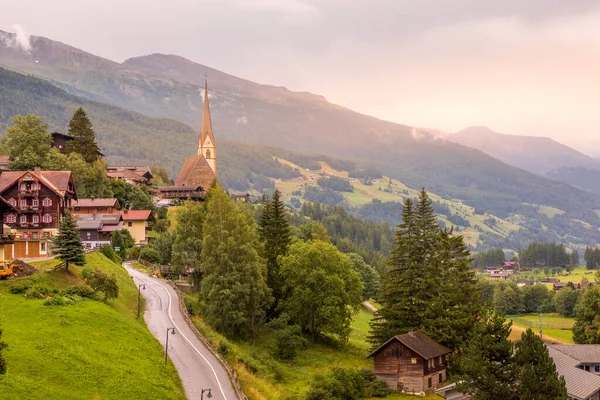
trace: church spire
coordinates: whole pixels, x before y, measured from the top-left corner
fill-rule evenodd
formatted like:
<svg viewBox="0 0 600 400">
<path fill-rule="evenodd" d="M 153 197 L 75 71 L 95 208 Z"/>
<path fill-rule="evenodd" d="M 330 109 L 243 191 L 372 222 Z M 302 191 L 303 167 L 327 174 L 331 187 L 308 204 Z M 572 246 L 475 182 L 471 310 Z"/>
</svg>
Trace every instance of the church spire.
<svg viewBox="0 0 600 400">
<path fill-rule="evenodd" d="M 199 136 L 198 155 L 204 156 L 214 173 L 216 173 L 216 145 L 213 133 L 211 120 L 208 91 L 207 80 L 205 75 L 204 103 L 203 109 L 202 125 Z"/>
</svg>

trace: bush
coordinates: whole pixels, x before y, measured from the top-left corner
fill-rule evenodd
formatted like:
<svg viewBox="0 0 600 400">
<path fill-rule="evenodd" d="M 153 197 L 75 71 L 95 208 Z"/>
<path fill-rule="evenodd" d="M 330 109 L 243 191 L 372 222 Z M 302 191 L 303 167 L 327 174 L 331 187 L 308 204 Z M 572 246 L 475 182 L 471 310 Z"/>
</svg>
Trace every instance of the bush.
<svg viewBox="0 0 600 400">
<path fill-rule="evenodd" d="M 351 369 L 333 368 L 332 373 L 328 376 L 317 376 L 316 380 L 311 384 L 306 396 L 306 400 L 353 400 L 372 397 L 386 397 L 390 392 L 386 385 L 383 381 L 377 379 L 373 372 L 368 370 L 358 370 Z"/>
<path fill-rule="evenodd" d="M 76 297 L 74 298 L 66 297 L 68 296 L 55 295 L 44 302 L 45 307 L 46 306 L 65 306 L 72 305 L 76 303 L 81 300 L 81 298 L 77 299 Z"/>
<path fill-rule="evenodd" d="M 62 291 L 61 294 L 65 296 L 78 296 L 82 298 L 87 298 L 95 300 L 98 298 L 93 288 L 87 285 L 83 285 L 79 286 L 74 285 L 70 286 Z"/>
<path fill-rule="evenodd" d="M 288 315 L 283 313 L 280 317 L 272 321 L 267 326 L 275 332 L 276 344 L 273 350 L 273 355 L 278 358 L 284 360 L 292 360 L 296 357 L 298 352 L 307 348 L 309 342 L 302 336 L 301 327 L 298 325 L 290 325 Z"/>
<path fill-rule="evenodd" d="M 100 252 L 105 256 L 111 260 L 119 264 L 123 263 L 120 257 L 115 251 L 111 244 L 105 244 L 100 247 Z"/>
<path fill-rule="evenodd" d="M 185 300 L 185 305 L 188 313 L 190 316 L 194 316 L 195 314 L 194 305 L 192 300 L 188 299 Z"/>
<path fill-rule="evenodd" d="M 144 247 L 143 249 L 142 247 L 140 254 L 140 258 L 148 262 L 155 264 L 159 263 L 161 259 L 161 256 L 157 250 L 151 247 Z"/>
<path fill-rule="evenodd" d="M 119 290 L 115 274 L 109 274 L 97 268 L 91 269 L 86 268 L 83 272 L 83 277 L 88 285 L 96 292 L 102 292 L 104 295 L 104 299 L 105 301 L 109 299 L 118 297 Z"/>
<path fill-rule="evenodd" d="M 28 281 L 22 281 L 18 282 L 14 283 L 16 284 L 11 285 L 9 290 L 11 294 L 20 294 L 24 293 L 29 289 L 32 287 L 32 283 Z"/>
<path fill-rule="evenodd" d="M 39 284 L 35 284 L 37 285 L 34 285 L 25 292 L 25 297 L 27 298 L 38 299 L 42 299 L 48 296 L 57 292 L 57 290 L 56 289 L 52 289 L 45 285 Z"/>
<path fill-rule="evenodd" d="M 230 348 L 229 350 L 229 346 L 226 342 L 222 341 L 219 344 L 217 351 L 223 356 L 225 356 L 229 354 Z"/>
</svg>

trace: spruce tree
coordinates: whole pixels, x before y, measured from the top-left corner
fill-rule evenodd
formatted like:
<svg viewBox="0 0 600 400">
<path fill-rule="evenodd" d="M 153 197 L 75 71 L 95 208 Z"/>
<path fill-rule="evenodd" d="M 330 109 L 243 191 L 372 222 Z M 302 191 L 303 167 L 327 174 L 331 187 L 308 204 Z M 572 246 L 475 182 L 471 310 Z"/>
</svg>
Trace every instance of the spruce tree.
<svg viewBox="0 0 600 400">
<path fill-rule="evenodd" d="M 514 360 L 519 372 L 518 381 L 517 397 L 520 399 L 541 400 L 562 400 L 567 398 L 567 393 L 565 379 L 557 374 L 556 366 L 541 338 L 534 334 L 530 328 L 527 331 L 522 333 L 520 346 L 517 351 Z"/>
<path fill-rule="evenodd" d="M 77 109 L 69 123 L 69 128 L 68 132 L 74 139 L 67 143 L 66 148 L 68 153 L 73 152 L 81 154 L 86 162 L 91 163 L 95 162 L 98 158 L 99 147 L 97 145 L 94 131 L 91 122 L 87 116 L 86 112 L 81 107 Z"/>
<path fill-rule="evenodd" d="M 235 337 L 251 336 L 254 342 L 260 327 L 264 320 L 266 310 L 273 300 L 266 282 L 266 263 L 261 254 L 261 244 L 256 223 L 249 211 L 239 208 L 220 187 L 212 189 L 203 226 L 202 265 L 201 300 L 206 320 L 224 334 Z"/>
<path fill-rule="evenodd" d="M 6 367 L 6 362 L 3 357 L 2 355 L 2 351 L 6 349 L 9 346 L 5 343 L 0 341 L 0 375 L 2 375 L 6 374 L 7 366 Z M 0 328 L 0 340 L 2 337 L 3 332 Z"/>
<path fill-rule="evenodd" d="M 285 214 L 285 209 L 280 197 L 279 191 L 275 190 L 272 200 L 265 203 L 260 219 L 259 226 L 260 235 L 264 245 L 265 256 L 267 263 L 267 283 L 272 292 L 274 298 L 274 302 L 269 314 L 273 317 L 276 317 L 275 313 L 278 302 L 283 298 L 283 282 L 280 273 L 280 268 L 279 257 L 286 255 L 291 241 L 291 229 Z"/>
<path fill-rule="evenodd" d="M 65 209 L 64 216 L 58 225 L 58 233 L 53 242 L 53 252 L 57 258 L 65 262 L 65 269 L 68 270 L 70 263 L 81 266 L 85 264 L 85 257 L 83 245 L 75 220 L 72 217 L 70 210 Z"/>
</svg>

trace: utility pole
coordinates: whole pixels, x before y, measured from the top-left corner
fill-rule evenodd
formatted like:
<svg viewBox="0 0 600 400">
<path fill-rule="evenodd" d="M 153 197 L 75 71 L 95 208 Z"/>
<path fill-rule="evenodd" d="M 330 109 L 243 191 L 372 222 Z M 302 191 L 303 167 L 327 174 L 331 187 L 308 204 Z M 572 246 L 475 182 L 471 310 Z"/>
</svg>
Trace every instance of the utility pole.
<svg viewBox="0 0 600 400">
<path fill-rule="evenodd" d="M 175 334 L 175 329 L 174 327 L 172 328 L 167 328 L 166 330 L 166 334 L 165 353 L 165 365 L 168 361 L 168 342 L 169 334 L 170 332 L 172 336 L 173 335 Z"/>
<path fill-rule="evenodd" d="M 141 302 L 141 291 L 142 287 L 145 291 L 146 288 L 146 285 L 144 284 L 139 284 L 138 287 L 138 303 L 137 316 L 138 320 L 140 318 Z"/>
<path fill-rule="evenodd" d="M 544 314 L 540 313 L 540 337 L 543 341 L 543 332 L 542 321 L 543 315 Z"/>
</svg>

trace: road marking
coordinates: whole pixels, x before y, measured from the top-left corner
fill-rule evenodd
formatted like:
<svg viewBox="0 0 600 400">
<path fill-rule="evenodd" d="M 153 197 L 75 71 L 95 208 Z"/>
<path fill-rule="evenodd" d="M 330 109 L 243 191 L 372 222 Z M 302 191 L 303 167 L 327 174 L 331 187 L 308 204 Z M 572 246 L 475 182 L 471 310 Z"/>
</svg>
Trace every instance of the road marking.
<svg viewBox="0 0 600 400">
<path fill-rule="evenodd" d="M 177 329 L 181 335 L 188 343 L 204 360 L 209 366 L 216 380 L 224 400 L 228 400 L 225 394 L 220 381 L 217 375 L 215 370 L 212 365 L 209 361 L 194 345 L 182 332 L 182 331 L 175 322 L 172 317 L 171 306 L 172 302 L 170 294 L 166 287 L 164 287 L 159 281 L 155 281 L 148 277 L 147 279 L 163 288 L 167 294 L 169 302 L 168 309 L 168 316 L 173 324 Z M 130 268 L 130 271 L 140 275 L 138 278 L 144 281 L 144 275 Z"/>
</svg>

